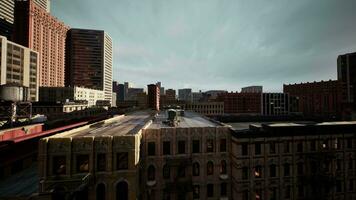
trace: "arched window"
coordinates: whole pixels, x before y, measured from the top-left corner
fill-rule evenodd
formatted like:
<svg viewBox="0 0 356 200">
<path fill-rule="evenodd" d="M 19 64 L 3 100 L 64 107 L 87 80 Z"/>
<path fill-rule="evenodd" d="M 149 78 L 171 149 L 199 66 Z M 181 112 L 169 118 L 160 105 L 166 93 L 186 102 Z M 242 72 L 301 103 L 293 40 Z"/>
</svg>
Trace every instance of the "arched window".
<svg viewBox="0 0 356 200">
<path fill-rule="evenodd" d="M 96 200 L 105 200 L 105 185 L 102 183 L 101 183 L 97 185 L 96 192 Z"/>
<path fill-rule="evenodd" d="M 170 168 L 166 163 L 163 167 L 163 178 L 165 179 L 169 179 L 170 177 Z"/>
<path fill-rule="evenodd" d="M 119 182 L 116 186 L 116 200 L 128 200 L 128 184 L 124 181 Z"/>
<path fill-rule="evenodd" d="M 207 164 L 207 175 L 213 175 L 214 171 L 214 166 L 212 161 L 209 161 Z"/>
<path fill-rule="evenodd" d="M 193 176 L 199 176 L 200 174 L 200 166 L 198 162 L 194 162 L 196 163 L 193 163 L 193 173 L 192 171 Z"/>
<path fill-rule="evenodd" d="M 227 174 L 227 165 L 225 160 L 222 160 L 221 163 L 220 170 L 220 174 Z"/>
<path fill-rule="evenodd" d="M 152 165 L 151 164 L 148 168 L 147 172 L 148 176 L 148 180 L 151 181 L 155 180 L 155 167 Z"/>
</svg>

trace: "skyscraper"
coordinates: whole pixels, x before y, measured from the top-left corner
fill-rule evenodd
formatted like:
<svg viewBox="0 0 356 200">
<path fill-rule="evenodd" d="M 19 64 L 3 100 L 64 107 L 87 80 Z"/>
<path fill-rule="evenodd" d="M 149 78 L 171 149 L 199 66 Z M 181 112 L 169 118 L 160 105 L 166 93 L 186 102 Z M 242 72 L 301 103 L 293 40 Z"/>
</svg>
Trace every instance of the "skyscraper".
<svg viewBox="0 0 356 200">
<path fill-rule="evenodd" d="M 356 87 L 356 52 L 352 53 L 351 53 L 343 55 L 339 55 L 337 59 L 338 80 L 343 82 L 346 83 L 347 89 L 347 101 L 350 103 L 355 103 Z"/>
<path fill-rule="evenodd" d="M 48 12 L 50 12 L 50 0 L 34 0 L 35 3 L 42 8 Z"/>
<path fill-rule="evenodd" d="M 107 35 L 104 31 L 100 30 L 74 29 L 70 29 L 67 35 L 66 58 L 66 86 L 81 86 L 104 91 L 105 96 L 105 100 L 112 102 L 112 41 L 109 35 Z"/>
<path fill-rule="evenodd" d="M 0 35 L 6 36 L 8 40 L 9 38 L 10 40 L 13 29 L 14 17 L 14 0 L 1 0 L 0 3 Z"/>
<path fill-rule="evenodd" d="M 148 107 L 154 110 L 160 111 L 159 110 L 160 94 L 160 88 L 155 84 L 149 84 L 151 85 L 147 85 L 148 89 Z"/>
<path fill-rule="evenodd" d="M 40 86 L 47 86 L 60 87 L 64 86 L 64 74 L 65 52 L 65 42 L 66 34 L 69 28 L 69 27 L 64 24 L 54 17 L 41 7 L 36 4 L 34 0 L 28 0 L 26 1 L 15 1 L 15 15 L 14 32 L 13 36 L 14 42 L 18 43 L 24 46 L 39 52 L 39 74 Z"/>
</svg>

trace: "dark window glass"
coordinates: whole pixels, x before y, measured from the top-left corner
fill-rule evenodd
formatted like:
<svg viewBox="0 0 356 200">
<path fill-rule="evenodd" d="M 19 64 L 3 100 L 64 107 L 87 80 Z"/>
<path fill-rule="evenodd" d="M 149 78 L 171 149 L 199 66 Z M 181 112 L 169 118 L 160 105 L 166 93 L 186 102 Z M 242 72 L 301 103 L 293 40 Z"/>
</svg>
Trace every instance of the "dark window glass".
<svg viewBox="0 0 356 200">
<path fill-rule="evenodd" d="M 207 175 L 213 175 L 214 171 L 214 167 L 213 162 L 209 161 L 207 164 Z"/>
<path fill-rule="evenodd" d="M 272 164 L 271 166 L 270 164 L 270 177 L 276 177 L 276 165 Z"/>
<path fill-rule="evenodd" d="M 303 143 L 302 142 L 298 142 L 297 145 L 297 152 L 299 153 L 303 152 Z"/>
<path fill-rule="evenodd" d="M 270 154 L 275 154 L 276 152 L 276 143 L 274 142 L 272 142 L 269 144 L 270 148 Z"/>
<path fill-rule="evenodd" d="M 297 188 L 298 193 L 298 197 L 304 197 L 304 186 L 302 185 L 298 185 Z"/>
<path fill-rule="evenodd" d="M 214 152 L 214 141 L 210 139 L 208 140 L 207 141 L 207 151 L 208 153 L 213 152 Z"/>
<path fill-rule="evenodd" d="M 193 153 L 200 153 L 200 141 L 198 140 L 193 140 Z"/>
<path fill-rule="evenodd" d="M 154 156 L 155 154 L 155 143 L 153 142 L 148 142 L 148 156 Z"/>
<path fill-rule="evenodd" d="M 255 155 L 260 155 L 261 153 L 261 143 L 255 143 Z"/>
<path fill-rule="evenodd" d="M 297 163 L 297 175 L 302 176 L 304 172 L 304 170 L 303 167 L 304 169 L 303 163 Z"/>
<path fill-rule="evenodd" d="M 102 153 L 98 154 L 97 155 L 97 171 L 106 171 L 106 154 Z"/>
<path fill-rule="evenodd" d="M 170 167 L 168 165 L 164 165 L 163 168 L 163 178 L 166 179 L 170 179 Z"/>
<path fill-rule="evenodd" d="M 84 173 L 89 171 L 89 155 L 79 155 L 77 156 L 76 157 L 76 171 L 79 173 Z"/>
<path fill-rule="evenodd" d="M 105 200 L 106 198 L 105 185 L 102 183 L 101 183 L 97 185 L 96 194 L 96 200 Z"/>
<path fill-rule="evenodd" d="M 121 153 L 117 153 L 117 170 L 123 170 L 128 169 L 128 152 L 119 152 Z"/>
<path fill-rule="evenodd" d="M 352 138 L 347 138 L 347 147 L 348 149 L 352 149 L 352 145 L 353 147 L 352 142 Z"/>
<path fill-rule="evenodd" d="M 339 180 L 337 180 L 336 183 L 336 192 L 342 192 L 342 182 Z"/>
<path fill-rule="evenodd" d="M 242 170 L 242 179 L 244 180 L 248 179 L 248 168 L 247 167 L 243 167 Z"/>
<path fill-rule="evenodd" d="M 171 148 L 170 141 L 164 141 L 163 144 L 163 155 L 170 155 L 171 153 Z"/>
<path fill-rule="evenodd" d="M 185 147 L 186 149 L 185 145 L 185 141 L 178 141 L 178 154 L 185 154 Z"/>
<path fill-rule="evenodd" d="M 292 196 L 290 195 L 291 193 L 291 186 L 287 185 L 289 186 L 286 186 L 285 191 L 285 198 L 288 199 Z"/>
<path fill-rule="evenodd" d="M 244 190 L 242 193 L 242 200 L 249 200 L 249 191 L 248 190 Z"/>
<path fill-rule="evenodd" d="M 184 165 L 180 165 L 178 168 L 177 174 L 178 176 L 178 178 L 183 177 L 185 177 L 186 171 L 185 173 L 186 167 Z"/>
<path fill-rule="evenodd" d="M 194 164 L 193 162 L 193 174 L 192 172 L 193 176 L 199 176 L 200 174 L 200 167 L 199 163 L 195 162 Z"/>
<path fill-rule="evenodd" d="M 66 156 L 54 156 L 53 159 L 53 166 L 52 173 L 56 175 L 65 175 L 66 173 Z"/>
<path fill-rule="evenodd" d="M 311 149 L 310 147 L 311 151 L 316 151 L 316 140 L 312 140 L 310 144 L 311 145 Z"/>
<path fill-rule="evenodd" d="M 226 139 L 220 139 L 220 152 L 226 152 Z"/>
<path fill-rule="evenodd" d="M 148 173 L 147 178 L 148 176 L 148 181 L 154 181 L 155 179 L 155 167 L 152 165 L 150 165 L 147 170 L 147 175 Z"/>
<path fill-rule="evenodd" d="M 289 163 L 285 163 L 284 166 L 284 176 L 290 176 L 290 164 Z"/>
<path fill-rule="evenodd" d="M 222 160 L 221 163 L 220 170 L 220 174 L 227 174 L 227 164 L 225 160 Z"/>
<path fill-rule="evenodd" d="M 212 184 L 207 184 L 207 197 L 213 197 L 214 195 L 214 185 Z"/>
<path fill-rule="evenodd" d="M 220 188 L 220 194 L 223 198 L 224 197 L 227 195 L 227 184 L 225 183 L 221 183 Z"/>
<path fill-rule="evenodd" d="M 258 200 L 262 200 L 262 191 L 263 190 L 259 189 L 255 191 L 255 199 Z"/>
<path fill-rule="evenodd" d="M 241 146 L 242 155 L 248 155 L 248 144 L 246 143 L 242 143 Z"/>
<path fill-rule="evenodd" d="M 194 185 L 193 188 L 193 199 L 199 199 L 200 197 L 200 186 L 198 185 Z"/>
<path fill-rule="evenodd" d="M 255 167 L 255 173 L 254 171 L 255 178 L 261 178 L 262 176 L 262 166 L 259 165 Z"/>
<path fill-rule="evenodd" d="M 284 144 L 284 153 L 289 153 L 290 151 L 290 144 L 287 140 Z"/>
</svg>

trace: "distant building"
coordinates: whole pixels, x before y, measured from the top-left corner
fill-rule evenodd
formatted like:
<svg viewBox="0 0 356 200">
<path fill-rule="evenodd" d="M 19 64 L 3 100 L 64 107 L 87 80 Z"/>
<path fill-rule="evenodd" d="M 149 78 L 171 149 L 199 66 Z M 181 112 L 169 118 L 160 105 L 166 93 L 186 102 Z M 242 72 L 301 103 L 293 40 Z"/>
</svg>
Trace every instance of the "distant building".
<svg viewBox="0 0 356 200">
<path fill-rule="evenodd" d="M 339 55 L 337 59 L 338 80 L 343 82 L 346 83 L 347 91 L 347 102 L 350 103 L 354 104 L 354 105 L 356 109 L 356 104 L 355 100 L 356 96 L 356 52 L 352 53 L 351 53 L 343 55 Z"/>
<path fill-rule="evenodd" d="M 136 97 L 137 105 L 139 108 L 143 109 L 147 109 L 148 105 L 147 102 L 148 98 L 146 93 L 144 92 L 140 93 L 137 93 Z"/>
<path fill-rule="evenodd" d="M 132 84 L 128 82 L 124 82 L 124 100 L 129 100 L 127 99 L 128 97 L 128 89 L 132 87 Z"/>
<path fill-rule="evenodd" d="M 41 7 L 36 4 L 35 0 L 29 0 L 25 1 L 15 1 L 15 15 L 13 41 L 34 50 L 39 53 L 39 86 L 58 87 L 64 87 L 65 59 L 65 54 L 66 34 L 69 28 L 69 27 L 64 24 Z"/>
<path fill-rule="evenodd" d="M 118 84 L 118 101 L 124 101 L 125 99 L 125 85 L 123 84 Z"/>
<path fill-rule="evenodd" d="M 117 95 L 114 91 L 112 94 L 112 99 L 111 103 L 112 101 L 111 107 L 116 107 L 117 103 L 116 105 L 117 99 Z"/>
<path fill-rule="evenodd" d="M 249 87 L 244 87 L 241 89 L 241 93 L 262 93 L 263 91 L 263 86 L 247 86 Z"/>
<path fill-rule="evenodd" d="M 39 53 L 30 49 L 15 43 L 8 41 L 5 36 L 0 36 L 0 85 L 9 84 L 17 84 L 29 88 L 29 101 L 38 101 L 39 71 Z"/>
<path fill-rule="evenodd" d="M 183 108 L 186 110 L 191 111 L 198 113 L 202 115 L 209 116 L 223 115 L 224 113 L 224 103 L 222 102 L 195 102 L 191 103 L 185 104 Z"/>
<path fill-rule="evenodd" d="M 125 100 L 137 100 L 137 94 L 143 93 L 144 91 L 144 89 L 142 88 L 128 88 L 127 96 L 126 96 Z"/>
<path fill-rule="evenodd" d="M 356 199 L 355 195 L 356 185 L 354 175 L 356 168 L 355 158 L 356 138 L 356 122 L 325 122 L 323 123 L 304 124 L 298 123 L 276 123 L 257 125 L 250 124 L 250 128 L 242 130 L 235 130 L 232 134 L 230 159 L 231 157 L 231 165 L 232 199 L 250 200 L 251 199 Z"/>
<path fill-rule="evenodd" d="M 260 115 L 261 113 L 261 93 L 237 93 L 230 92 L 232 93 L 222 93 L 218 94 L 216 101 L 224 102 L 224 113 L 227 114 L 249 114 Z"/>
<path fill-rule="evenodd" d="M 298 99 L 299 106 L 299 111 L 308 117 L 316 117 L 336 119 L 341 118 L 343 114 L 343 107 L 346 102 L 347 104 L 347 88 L 346 83 L 341 81 L 331 80 L 329 81 L 324 81 L 316 82 L 285 85 L 284 84 L 283 89 L 284 93 L 289 93 L 290 96 Z"/>
<path fill-rule="evenodd" d="M 94 106 L 98 103 L 96 102 L 99 101 L 105 100 L 104 92 L 100 90 L 96 90 L 82 87 L 75 86 L 73 87 L 40 87 L 39 90 L 39 96 L 40 102 L 62 102 L 62 103 L 70 101 L 87 101 L 87 104 L 89 107 Z"/>
<path fill-rule="evenodd" d="M 14 0 L 1 0 L 0 3 L 0 35 L 3 36 L 7 37 L 7 39 L 11 40 L 11 37 L 13 32 L 14 18 Z"/>
<path fill-rule="evenodd" d="M 192 102 L 198 102 L 202 101 L 203 97 L 203 93 L 200 91 L 198 92 L 192 92 Z"/>
<path fill-rule="evenodd" d="M 148 91 L 148 97 L 147 104 L 148 102 L 148 107 L 154 110 L 155 110 L 159 111 L 160 105 L 159 106 L 160 100 L 160 91 L 159 87 L 155 84 L 149 84 L 151 85 L 147 85 Z"/>
<path fill-rule="evenodd" d="M 172 102 L 176 101 L 176 90 L 172 89 L 167 89 L 166 92 L 166 101 L 168 102 Z"/>
<path fill-rule="evenodd" d="M 277 115 L 289 115 L 290 113 L 290 101 L 289 94 L 283 93 L 263 93 L 262 96 L 262 110 L 261 114 L 266 116 Z"/>
<path fill-rule="evenodd" d="M 118 85 L 117 81 L 113 81 L 112 90 L 112 91 L 116 93 L 116 100 L 120 99 L 119 98 L 119 83 Z"/>
<path fill-rule="evenodd" d="M 59 102 L 61 103 L 53 102 L 37 102 L 32 105 L 32 110 L 33 114 L 39 114 L 54 117 L 58 116 L 62 116 L 67 113 L 77 112 L 86 110 L 88 107 L 88 105 L 86 101 L 79 101 L 75 102 Z"/>
<path fill-rule="evenodd" d="M 188 88 L 184 88 L 186 89 L 179 89 L 178 92 L 178 100 L 188 102 L 192 102 L 192 89 Z"/>
<path fill-rule="evenodd" d="M 50 1 L 52 0 L 34 0 L 35 3 L 43 9 L 47 11 L 48 12 L 50 12 Z"/>
<path fill-rule="evenodd" d="M 79 86 L 104 91 L 105 99 L 111 103 L 112 99 L 112 56 L 113 51 L 111 38 L 107 33 L 101 30 L 74 29 L 70 29 L 67 35 L 66 58 L 66 86 Z"/>
</svg>

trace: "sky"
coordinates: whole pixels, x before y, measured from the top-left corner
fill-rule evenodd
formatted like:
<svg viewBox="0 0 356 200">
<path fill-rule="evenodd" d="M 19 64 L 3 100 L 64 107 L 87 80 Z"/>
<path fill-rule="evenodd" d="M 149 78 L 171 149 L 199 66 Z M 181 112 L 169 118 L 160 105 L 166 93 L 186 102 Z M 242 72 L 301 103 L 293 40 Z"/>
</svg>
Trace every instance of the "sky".
<svg viewBox="0 0 356 200">
<path fill-rule="evenodd" d="M 337 79 L 336 60 L 338 55 L 356 51 L 356 28 L 355 24 L 356 14 L 356 0 L 191 0 L 51 0 L 51 13 L 70 27 L 104 30 L 112 37 L 114 50 L 113 73 L 113 79 L 121 83 L 127 81 L 133 83 L 135 87 L 144 87 L 148 84 L 161 81 L 163 87 L 176 89 L 189 87 L 196 91 L 201 90 L 222 89 L 232 91 L 239 91 L 241 87 L 253 85 L 263 85 L 264 91 L 271 92 L 282 91 L 284 84 Z"/>
</svg>

